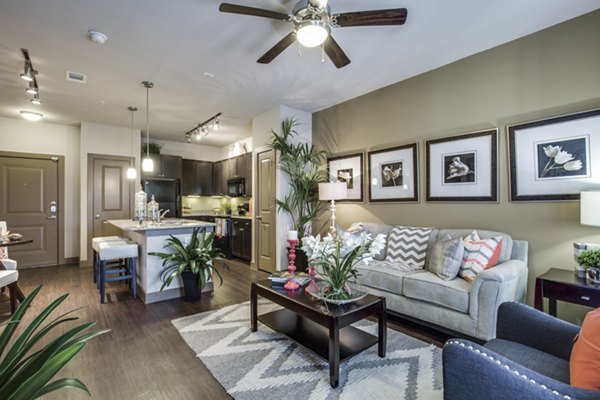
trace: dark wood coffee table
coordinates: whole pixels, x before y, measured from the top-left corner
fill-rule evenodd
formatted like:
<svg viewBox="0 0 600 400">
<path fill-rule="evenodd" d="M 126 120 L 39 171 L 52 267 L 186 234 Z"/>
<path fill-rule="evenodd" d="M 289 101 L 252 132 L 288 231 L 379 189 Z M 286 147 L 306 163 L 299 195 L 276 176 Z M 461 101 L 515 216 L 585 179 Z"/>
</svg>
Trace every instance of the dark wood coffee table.
<svg viewBox="0 0 600 400">
<path fill-rule="evenodd" d="M 288 291 L 281 286 L 272 286 L 269 280 L 258 281 L 251 284 L 251 331 L 257 331 L 257 321 L 260 321 L 272 329 L 285 335 L 329 363 L 330 381 L 331 387 L 336 388 L 339 384 L 339 363 L 353 356 L 378 343 L 378 356 L 385 357 L 386 350 L 386 326 L 387 322 L 385 298 L 368 295 L 362 299 L 346 305 L 338 306 L 329 304 L 326 308 L 323 302 L 306 293 L 303 288 L 293 291 Z M 350 325 L 372 315 L 377 315 L 378 321 L 378 337 Z M 258 315 L 257 304 L 258 295 L 280 305 L 285 308 L 264 314 Z"/>
</svg>

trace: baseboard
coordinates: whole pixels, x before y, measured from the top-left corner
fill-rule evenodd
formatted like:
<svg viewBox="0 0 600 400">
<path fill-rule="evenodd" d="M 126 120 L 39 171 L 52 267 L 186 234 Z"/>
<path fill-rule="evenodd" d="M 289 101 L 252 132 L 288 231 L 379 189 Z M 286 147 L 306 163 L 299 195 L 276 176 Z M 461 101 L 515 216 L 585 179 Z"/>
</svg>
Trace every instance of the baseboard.
<svg viewBox="0 0 600 400">
<path fill-rule="evenodd" d="M 138 290 L 139 296 L 145 304 L 148 304 L 178 298 L 184 297 L 183 287 L 178 288 L 166 289 L 162 291 L 156 292 L 146 293 L 138 284 Z M 207 282 L 205 287 L 202 289 L 202 293 L 214 290 L 214 286 L 213 282 Z"/>
</svg>

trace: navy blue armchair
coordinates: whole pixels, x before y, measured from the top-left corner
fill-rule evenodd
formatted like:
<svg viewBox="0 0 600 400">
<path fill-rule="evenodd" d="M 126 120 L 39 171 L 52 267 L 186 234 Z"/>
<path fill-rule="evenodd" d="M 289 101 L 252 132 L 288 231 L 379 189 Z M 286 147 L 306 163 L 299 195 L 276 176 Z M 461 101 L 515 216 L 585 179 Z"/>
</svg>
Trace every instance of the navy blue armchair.
<svg viewBox="0 0 600 400">
<path fill-rule="evenodd" d="M 580 389 L 569 385 L 569 360 L 574 339 L 579 331 L 579 327 L 553 317 L 521 303 L 505 302 L 498 309 L 496 338 L 489 341 L 482 346 L 466 340 L 452 339 L 445 344 L 443 351 L 444 400 L 489 400 L 522 399 L 534 400 L 549 399 L 600 399 L 600 391 Z"/>
</svg>

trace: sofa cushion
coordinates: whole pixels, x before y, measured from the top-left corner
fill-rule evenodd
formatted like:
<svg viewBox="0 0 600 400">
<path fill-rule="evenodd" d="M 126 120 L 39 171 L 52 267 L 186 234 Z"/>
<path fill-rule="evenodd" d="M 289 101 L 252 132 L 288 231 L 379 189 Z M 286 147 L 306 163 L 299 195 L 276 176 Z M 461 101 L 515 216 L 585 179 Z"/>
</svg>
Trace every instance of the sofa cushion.
<svg viewBox="0 0 600 400">
<path fill-rule="evenodd" d="M 478 237 L 474 240 L 464 240 L 464 249 L 463 260 L 460 269 L 460 276 L 469 282 L 473 282 L 478 274 L 484 270 L 492 267 L 496 265 L 500 253 L 502 249 L 502 236 L 499 236 L 487 239 L 479 239 Z"/>
<path fill-rule="evenodd" d="M 446 281 L 455 278 L 458 274 L 462 263 L 464 251 L 464 244 L 462 238 L 457 238 L 455 239 L 443 240 L 436 243 L 431 251 L 431 254 L 428 267 L 427 269 Z"/>
<path fill-rule="evenodd" d="M 536 349 L 511 341 L 500 339 L 492 339 L 483 346 L 527 368 L 537 372 L 543 375 L 560 381 L 569 384 L 569 362 L 563 359 Z"/>
<path fill-rule="evenodd" d="M 432 228 L 396 226 L 389 231 L 388 240 L 386 261 L 395 262 L 402 262 L 422 269 L 425 265 L 428 243 Z"/>
<path fill-rule="evenodd" d="M 420 271 L 420 272 L 408 275 L 404 277 L 403 288 L 403 294 L 407 297 L 412 299 L 419 300 L 464 313 L 469 313 L 469 302 L 471 285 L 463 279 L 454 279 L 449 281 L 445 281 L 433 273 L 426 271 Z"/>
<path fill-rule="evenodd" d="M 476 230 L 481 239 L 486 239 L 498 236 L 502 236 L 502 249 L 499 256 L 498 263 L 502 263 L 507 261 L 511 259 L 512 250 L 513 246 L 513 241 L 511 237 L 505 233 L 492 231 L 480 230 Z M 464 237 L 470 234 L 474 229 L 441 229 L 438 234 L 438 238 L 447 237 L 444 235 L 448 235 L 452 238 Z"/>
<path fill-rule="evenodd" d="M 359 273 L 357 281 L 361 284 L 366 286 L 375 288 L 396 294 L 402 295 L 403 278 L 412 272 L 408 271 L 403 271 L 399 268 L 394 268 L 391 263 L 384 261 L 377 261 L 376 260 L 368 263 L 360 262 L 355 266 Z"/>
<path fill-rule="evenodd" d="M 367 222 L 359 222 L 371 235 L 373 239 L 379 234 L 383 234 L 386 239 L 386 244 L 382 250 L 379 255 L 373 256 L 374 260 L 382 261 L 386 258 L 386 254 L 387 242 L 388 234 L 392 226 L 384 224 L 375 223 Z"/>
<path fill-rule="evenodd" d="M 570 359 L 570 384 L 577 387 L 593 390 L 600 390 L 600 308 L 587 313 L 582 325 L 581 330 L 573 347 Z"/>
</svg>

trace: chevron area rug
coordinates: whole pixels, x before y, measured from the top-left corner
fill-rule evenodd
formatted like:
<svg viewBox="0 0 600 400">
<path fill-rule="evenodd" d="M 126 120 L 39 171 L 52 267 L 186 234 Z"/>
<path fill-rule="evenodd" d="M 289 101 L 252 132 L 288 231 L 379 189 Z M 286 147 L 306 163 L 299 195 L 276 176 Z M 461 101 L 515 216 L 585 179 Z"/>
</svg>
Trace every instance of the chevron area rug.
<svg viewBox="0 0 600 400">
<path fill-rule="evenodd" d="M 388 328 L 386 358 L 378 358 L 376 345 L 342 363 L 340 369 L 340 386 L 336 389 L 330 388 L 328 364 L 305 349 L 259 322 L 257 332 L 250 332 L 250 304 L 246 302 L 217 310 L 194 315 L 172 321 L 186 342 L 231 396 L 237 400 L 305 399 L 309 400 L 328 399 L 406 399 L 433 400 L 442 398 L 442 382 L 441 349 L 395 331 Z M 373 322 L 365 320 L 353 325 L 376 335 L 377 325 Z M 280 307 L 263 299 L 259 304 L 259 314 L 272 311 Z"/>
</svg>

